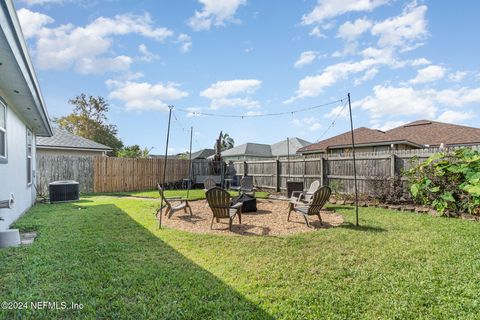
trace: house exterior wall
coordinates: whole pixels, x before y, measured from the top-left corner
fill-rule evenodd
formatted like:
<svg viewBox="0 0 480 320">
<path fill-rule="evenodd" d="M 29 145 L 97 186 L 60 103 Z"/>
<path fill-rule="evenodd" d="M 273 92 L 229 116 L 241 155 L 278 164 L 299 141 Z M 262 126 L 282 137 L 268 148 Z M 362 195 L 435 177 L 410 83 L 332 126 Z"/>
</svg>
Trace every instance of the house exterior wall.
<svg viewBox="0 0 480 320">
<path fill-rule="evenodd" d="M 6 98 L 1 90 L 0 95 L 7 103 L 6 131 L 7 139 L 7 163 L 0 163 L 0 200 L 9 200 L 11 192 L 14 196 L 15 200 L 14 207 L 10 209 L 6 208 L 0 209 L 0 217 L 5 220 L 0 221 L 0 231 L 6 229 L 17 219 L 34 204 L 35 198 L 35 190 L 33 184 L 27 184 L 27 152 L 26 143 L 27 126 L 24 121 L 15 111 L 15 109 Z M 32 162 L 33 170 L 35 170 L 35 163 L 36 159 L 35 148 L 35 144 L 32 147 Z M 35 181 L 35 175 L 32 175 L 32 181 Z M 35 134 L 32 139 L 35 141 Z"/>
<path fill-rule="evenodd" d="M 104 155 L 104 151 L 97 151 L 77 150 L 55 149 L 47 149 L 39 147 L 37 147 L 37 153 L 39 156 L 46 155 L 56 155 L 77 156 L 100 156 Z"/>
</svg>

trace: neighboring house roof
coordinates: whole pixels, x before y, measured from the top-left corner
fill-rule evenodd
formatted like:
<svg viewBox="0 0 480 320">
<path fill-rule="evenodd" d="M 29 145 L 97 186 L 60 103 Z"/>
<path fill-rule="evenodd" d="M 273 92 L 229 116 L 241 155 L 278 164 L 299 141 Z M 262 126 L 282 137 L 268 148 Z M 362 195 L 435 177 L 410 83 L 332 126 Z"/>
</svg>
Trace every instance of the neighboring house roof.
<svg viewBox="0 0 480 320">
<path fill-rule="evenodd" d="M 480 129 L 476 128 L 427 120 L 418 120 L 384 132 L 384 131 L 362 127 L 354 130 L 355 144 L 358 146 L 366 146 L 383 145 L 395 143 L 399 143 L 411 145 L 418 148 L 422 148 L 426 145 L 433 146 L 438 146 L 443 143 L 445 146 L 452 145 L 464 145 L 480 143 Z M 331 149 L 347 147 L 351 147 L 351 132 L 344 133 L 297 150 L 301 153 L 324 151 Z"/>
<path fill-rule="evenodd" d="M 306 146 L 310 144 L 310 142 L 304 140 L 296 137 L 289 139 L 289 146 L 287 146 L 287 140 L 284 140 L 271 145 L 266 144 L 250 143 L 246 143 L 230 149 L 226 150 L 221 153 L 222 157 L 246 156 L 253 157 L 268 157 L 287 156 L 289 151 L 291 155 L 295 154 L 298 149 L 302 147 Z"/>
<path fill-rule="evenodd" d="M 239 156 L 246 156 L 267 157 L 271 157 L 272 155 L 270 145 L 265 144 L 251 143 L 246 143 L 236 147 L 226 150 L 221 153 L 222 157 Z"/>
<path fill-rule="evenodd" d="M 295 154 L 297 150 L 303 147 L 305 147 L 311 144 L 311 142 L 295 137 L 294 138 L 290 138 L 288 139 L 289 143 L 287 145 L 287 139 L 271 145 L 271 150 L 272 156 L 285 156 Z"/>
<path fill-rule="evenodd" d="M 52 136 L 52 128 L 43 98 L 21 29 L 19 21 L 12 0 L 0 1 L 0 56 L 2 76 L 0 78 L 0 87 L 4 93 L 7 101 L 11 103 L 13 107 L 22 117 L 27 125 L 35 132 L 37 136 Z"/>
<path fill-rule="evenodd" d="M 91 140 L 78 136 L 59 128 L 53 128 L 54 133 L 52 137 L 37 137 L 36 144 L 37 148 L 60 149 L 69 149 L 99 151 L 109 151 L 113 150 L 109 147 Z"/>
<path fill-rule="evenodd" d="M 205 159 L 215 154 L 215 150 L 213 149 L 202 149 L 198 151 L 192 153 L 191 158 L 192 160 L 199 159 Z"/>
<path fill-rule="evenodd" d="M 477 128 L 434 121 L 426 120 L 418 120 L 390 130 L 386 133 L 393 139 L 397 139 L 400 137 L 419 144 L 433 146 L 438 146 L 443 143 L 445 146 L 458 145 L 467 145 L 480 143 L 480 128 Z"/>
</svg>

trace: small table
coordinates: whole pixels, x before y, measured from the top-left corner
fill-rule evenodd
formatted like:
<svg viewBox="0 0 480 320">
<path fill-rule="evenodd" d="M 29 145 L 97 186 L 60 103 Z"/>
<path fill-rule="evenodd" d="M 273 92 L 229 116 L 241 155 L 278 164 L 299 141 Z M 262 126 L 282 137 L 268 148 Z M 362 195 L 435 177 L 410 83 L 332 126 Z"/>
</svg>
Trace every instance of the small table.
<svg viewBox="0 0 480 320">
<path fill-rule="evenodd" d="M 224 187 L 225 189 L 229 189 L 230 188 L 233 181 L 234 180 L 230 178 L 226 178 L 225 180 L 224 178 Z"/>
</svg>

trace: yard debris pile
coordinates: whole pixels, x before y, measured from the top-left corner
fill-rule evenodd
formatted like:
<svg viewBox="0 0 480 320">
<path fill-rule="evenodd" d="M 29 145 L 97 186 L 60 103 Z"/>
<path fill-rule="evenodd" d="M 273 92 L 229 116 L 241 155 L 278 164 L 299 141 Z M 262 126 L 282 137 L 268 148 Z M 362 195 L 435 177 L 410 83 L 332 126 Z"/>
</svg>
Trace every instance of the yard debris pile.
<svg viewBox="0 0 480 320">
<path fill-rule="evenodd" d="M 197 233 L 212 233 L 228 235 L 264 235 L 268 236 L 285 235 L 314 231 L 338 226 L 342 224 L 344 220 L 343 216 L 332 211 L 322 211 L 323 226 L 321 226 L 317 217 L 313 216 L 308 218 L 312 227 L 308 228 L 305 223 L 303 217 L 297 214 L 292 214 L 289 222 L 287 221 L 288 207 L 288 202 L 276 200 L 263 200 L 257 199 L 258 212 L 242 213 L 242 224 L 240 225 L 238 221 L 238 217 L 235 218 L 231 233 L 228 228 L 228 219 L 222 219 L 218 222 L 214 221 L 212 230 L 210 227 L 211 221 L 213 215 L 205 200 L 195 201 L 190 201 L 193 213 L 193 217 L 188 213 L 180 212 L 176 212 L 170 219 L 166 218 L 162 219 L 162 224 L 167 227 Z"/>
</svg>

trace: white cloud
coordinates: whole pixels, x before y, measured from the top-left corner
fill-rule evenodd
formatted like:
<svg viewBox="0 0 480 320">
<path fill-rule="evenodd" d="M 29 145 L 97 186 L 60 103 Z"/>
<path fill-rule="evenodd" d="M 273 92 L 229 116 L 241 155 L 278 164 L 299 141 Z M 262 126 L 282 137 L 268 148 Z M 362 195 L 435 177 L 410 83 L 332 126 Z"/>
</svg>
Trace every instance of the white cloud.
<svg viewBox="0 0 480 320">
<path fill-rule="evenodd" d="M 415 60 L 411 61 L 411 65 L 413 66 L 417 66 L 428 65 L 432 63 L 427 59 L 425 58 L 419 58 L 417 59 L 413 59 Z"/>
<path fill-rule="evenodd" d="M 180 33 L 177 39 L 177 41 L 180 45 L 180 51 L 183 53 L 190 51 L 192 45 L 192 41 L 190 36 L 186 34 Z"/>
<path fill-rule="evenodd" d="M 434 119 L 440 106 L 450 107 L 463 107 L 469 104 L 480 103 L 480 88 L 466 88 L 437 90 L 433 89 L 428 89 L 416 90 L 411 87 L 398 87 L 377 85 L 373 89 L 373 94 L 353 103 L 352 107 L 360 107 L 370 113 L 373 119 L 378 119 L 383 116 L 417 116 L 432 119 Z M 459 114 L 448 112 L 441 119 L 452 119 Z"/>
<path fill-rule="evenodd" d="M 154 26 L 150 15 L 137 16 L 129 14 L 117 15 L 112 18 L 100 17 L 83 27 L 77 27 L 72 24 L 66 24 L 51 28 L 46 25 L 53 23 L 53 19 L 45 15 L 40 15 L 27 9 L 20 9 L 19 16 L 22 27 L 30 37 L 36 40 L 33 51 L 37 66 L 41 69 L 65 69 L 72 68 L 81 74 L 115 71 L 125 71 L 131 59 L 125 55 L 113 56 L 108 55 L 113 43 L 113 37 L 131 34 L 137 34 L 161 42 L 174 33 L 166 28 Z M 99 66 L 97 68 L 91 66 Z"/>
<path fill-rule="evenodd" d="M 397 87 L 377 85 L 373 89 L 373 96 L 368 96 L 360 100 L 353 103 L 353 106 L 357 107 L 357 106 L 369 112 L 373 118 L 378 118 L 382 116 L 392 116 L 396 115 L 411 116 L 419 116 L 428 118 L 432 118 L 435 116 L 437 109 L 433 100 L 420 91 L 417 91 L 409 87 Z"/>
<path fill-rule="evenodd" d="M 408 122 L 402 121 L 387 121 L 382 125 L 381 125 L 378 123 L 374 123 L 372 126 L 373 129 L 377 129 L 382 131 L 386 131 L 396 127 L 402 126 Z"/>
<path fill-rule="evenodd" d="M 425 14 L 428 8 L 424 5 L 416 6 L 416 1 L 406 6 L 402 14 L 394 17 L 389 18 L 381 22 L 375 23 L 371 30 L 372 35 L 379 36 L 378 46 L 383 47 L 402 47 L 401 50 L 406 51 L 417 46 L 419 44 L 413 44 L 418 40 L 423 39 L 427 34 L 427 24 L 425 18 Z"/>
<path fill-rule="evenodd" d="M 27 9 L 23 8 L 17 11 L 18 17 L 22 25 L 22 30 L 23 34 L 27 39 L 36 36 L 43 26 L 54 22 L 54 19 L 47 15 L 40 13 L 31 11 Z"/>
<path fill-rule="evenodd" d="M 337 35 L 338 37 L 348 41 L 353 41 L 356 39 L 363 33 L 370 29 L 372 25 L 372 22 L 368 20 L 364 19 L 358 19 L 353 22 L 349 21 L 348 21 L 343 24 L 339 27 Z"/>
<path fill-rule="evenodd" d="M 149 51 L 146 45 L 144 44 L 140 44 L 138 49 L 142 54 L 143 55 L 139 58 L 142 60 L 146 62 L 151 62 L 160 58 L 160 56 Z"/>
<path fill-rule="evenodd" d="M 344 118 L 348 117 L 349 113 L 348 112 L 348 108 L 345 106 L 339 106 L 332 108 L 328 113 L 324 115 L 325 118 L 332 119 L 339 117 Z"/>
<path fill-rule="evenodd" d="M 322 126 L 320 122 L 317 118 L 313 117 L 306 117 L 302 118 L 296 118 L 292 120 L 292 124 L 296 126 L 304 128 L 308 128 L 311 131 L 315 131 L 321 128 Z"/>
<path fill-rule="evenodd" d="M 179 85 L 174 83 L 162 84 L 164 83 L 151 84 L 146 82 L 142 82 L 107 80 L 106 85 L 112 90 L 108 96 L 112 99 L 122 101 L 127 110 L 167 110 L 167 102 L 171 101 L 175 101 L 188 96 L 188 93 L 179 89 Z"/>
<path fill-rule="evenodd" d="M 304 66 L 312 63 L 317 57 L 318 53 L 315 51 L 304 51 L 306 52 L 302 52 L 300 56 L 294 65 L 296 68 L 300 68 Z"/>
<path fill-rule="evenodd" d="M 103 74 L 110 71 L 114 71 L 118 72 L 123 71 L 128 71 L 132 62 L 132 58 L 125 56 L 121 55 L 114 58 L 88 58 L 86 57 L 78 61 L 75 67 L 76 71 L 81 74 Z"/>
<path fill-rule="evenodd" d="M 319 0 L 316 6 L 311 12 L 307 14 L 302 17 L 302 24 L 307 25 L 324 22 L 326 20 L 350 12 L 366 12 L 371 11 L 377 7 L 384 4 L 388 2 L 387 0 Z"/>
<path fill-rule="evenodd" d="M 468 104 L 473 103 L 480 103 L 480 88 L 471 88 L 461 87 L 463 88 L 453 89 L 436 90 L 432 89 L 426 90 L 425 89 L 424 94 L 429 96 L 437 102 L 447 106 L 454 106 L 461 107 Z"/>
<path fill-rule="evenodd" d="M 448 77 L 451 81 L 458 82 L 462 81 L 468 74 L 468 72 L 466 71 L 456 71 L 458 72 L 450 73 Z"/>
<path fill-rule="evenodd" d="M 357 86 L 365 82 L 373 79 L 379 71 L 377 68 L 372 68 L 374 69 L 367 70 L 362 77 L 358 78 L 354 80 L 354 85 Z"/>
<path fill-rule="evenodd" d="M 321 28 L 317 26 L 313 28 L 309 34 L 309 35 L 319 38 L 326 38 L 326 35 L 323 34 L 321 29 L 319 29 Z"/>
<path fill-rule="evenodd" d="M 445 68 L 437 65 L 431 65 L 427 67 L 419 70 L 418 70 L 415 78 L 410 80 L 409 82 L 413 84 L 419 84 L 436 81 L 441 79 L 445 76 L 446 70 Z"/>
<path fill-rule="evenodd" d="M 298 88 L 295 95 L 284 102 L 286 103 L 290 103 L 300 98 L 319 96 L 324 90 L 326 88 L 331 86 L 340 80 L 346 79 L 349 75 L 368 70 L 379 63 L 376 59 L 365 59 L 358 62 L 344 62 L 332 65 L 324 69 L 321 74 L 314 76 L 308 76 L 299 81 Z"/>
<path fill-rule="evenodd" d="M 261 81 L 254 79 L 236 79 L 238 80 L 220 81 L 213 84 L 208 88 L 202 91 L 200 95 L 211 100 L 211 105 L 209 106 L 213 109 L 218 109 L 224 107 L 235 107 L 254 108 L 259 106 L 258 101 L 252 100 L 247 96 L 254 93 L 261 85 Z"/>
<path fill-rule="evenodd" d="M 200 11 L 195 11 L 194 16 L 189 19 L 187 23 L 192 29 L 196 31 L 205 30 L 209 30 L 212 25 L 217 26 L 224 26 L 226 22 L 235 22 L 237 21 L 234 16 L 238 8 L 242 5 L 246 5 L 246 0 L 224 0 L 220 1 L 214 0 L 197 0 L 203 5 L 203 9 Z"/>
<path fill-rule="evenodd" d="M 440 115 L 438 117 L 436 120 L 442 122 L 453 123 L 457 123 L 470 119 L 474 116 L 471 112 L 464 112 L 451 110 L 447 110 Z"/>
</svg>

